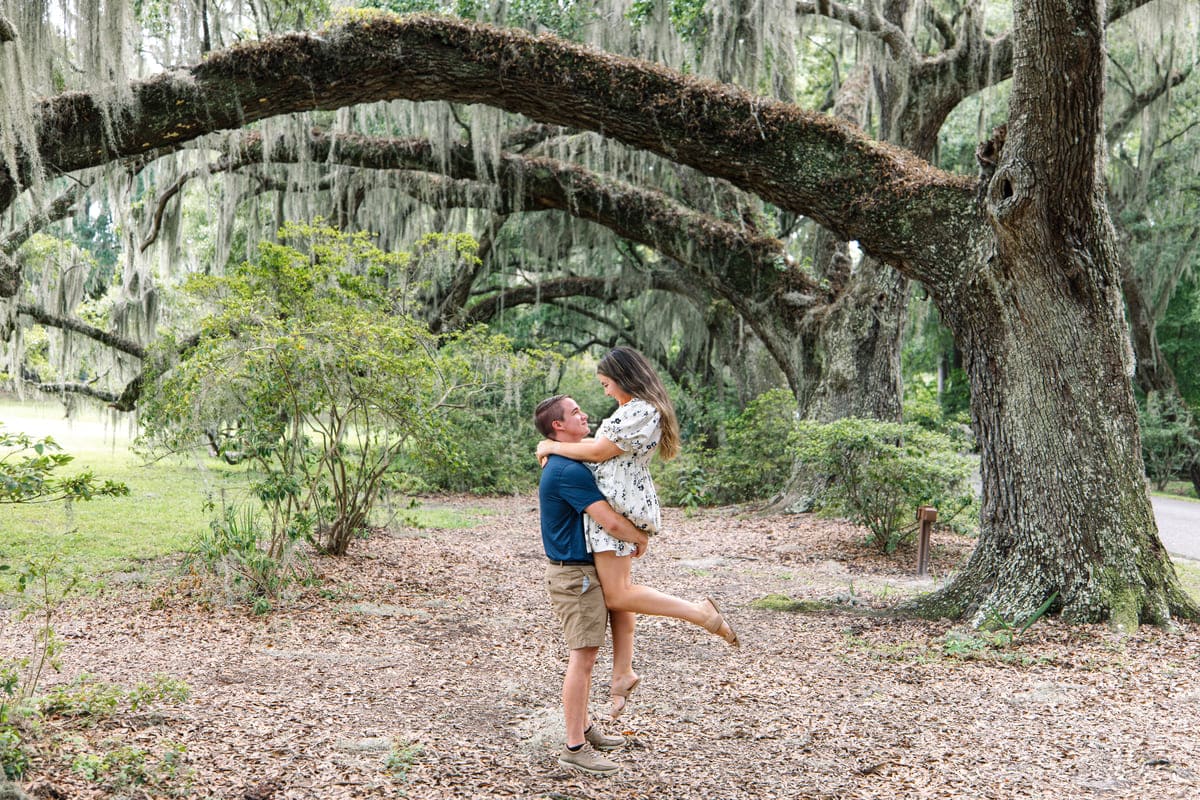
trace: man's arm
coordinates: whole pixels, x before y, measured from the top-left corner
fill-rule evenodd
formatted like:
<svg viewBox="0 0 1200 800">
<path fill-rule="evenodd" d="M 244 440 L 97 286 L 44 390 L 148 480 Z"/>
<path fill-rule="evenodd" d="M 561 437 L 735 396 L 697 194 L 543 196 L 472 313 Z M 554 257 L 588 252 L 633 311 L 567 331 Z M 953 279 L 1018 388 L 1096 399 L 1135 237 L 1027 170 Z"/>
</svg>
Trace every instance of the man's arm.
<svg viewBox="0 0 1200 800">
<path fill-rule="evenodd" d="M 618 512 L 605 500 L 599 500 L 586 507 L 583 512 L 590 516 L 611 535 L 620 540 L 635 544 L 637 548 L 636 558 L 644 555 L 648 546 L 648 535 L 634 525 L 624 516 Z"/>
</svg>

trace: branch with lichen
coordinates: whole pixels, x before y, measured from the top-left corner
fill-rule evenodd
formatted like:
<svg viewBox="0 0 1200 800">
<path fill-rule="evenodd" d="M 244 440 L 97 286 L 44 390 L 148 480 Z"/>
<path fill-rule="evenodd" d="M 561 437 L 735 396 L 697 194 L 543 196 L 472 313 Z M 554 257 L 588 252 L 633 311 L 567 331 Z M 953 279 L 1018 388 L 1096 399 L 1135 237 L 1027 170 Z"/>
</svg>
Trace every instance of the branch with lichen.
<svg viewBox="0 0 1200 800">
<path fill-rule="evenodd" d="M 921 269 L 931 261 L 964 263 L 973 240 L 987 231 L 973 207 L 973 180 L 947 174 L 897 148 L 872 141 L 860 131 L 811 112 L 642 61 L 603 53 L 550 37 L 440 17 L 377 15 L 353 19 L 317 34 L 295 33 L 242 44 L 210 55 L 203 63 L 130 84 L 132 118 L 106 139 L 101 97 L 83 93 L 64 94 L 41 103 L 38 110 L 44 164 L 66 173 L 165 145 L 177 145 L 215 130 L 234 129 L 269 116 L 393 99 L 484 103 L 549 124 L 592 130 L 725 180 L 784 209 L 803 214 L 917 278 L 942 278 Z M 12 187 L 27 175 L 12 176 L 0 168 L 0 211 L 11 201 Z M 17 156 L 25 173 L 34 160 Z"/>
</svg>

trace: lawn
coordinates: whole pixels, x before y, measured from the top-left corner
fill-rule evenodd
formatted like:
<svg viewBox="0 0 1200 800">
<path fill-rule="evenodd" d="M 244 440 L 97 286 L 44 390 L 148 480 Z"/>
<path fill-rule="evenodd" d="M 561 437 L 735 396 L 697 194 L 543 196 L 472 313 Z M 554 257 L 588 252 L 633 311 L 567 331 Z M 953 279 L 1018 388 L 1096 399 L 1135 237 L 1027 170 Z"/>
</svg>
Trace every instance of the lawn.
<svg viewBox="0 0 1200 800">
<path fill-rule="evenodd" d="M 16 566 L 27 560 L 61 552 L 64 565 L 78 567 L 89 576 L 138 571 L 148 562 L 185 551 L 194 537 L 208 525 L 207 502 L 220 503 L 223 496 L 231 500 L 242 495 L 245 483 L 238 471 L 210 458 L 173 458 L 150 462 L 129 450 L 133 435 L 128 416 L 117 417 L 85 409 L 69 420 L 64 417 L 61 405 L 48 403 L 19 403 L 0 400 L 0 422 L 9 432 L 24 432 L 36 438 L 50 436 L 75 459 L 61 471 L 68 476 L 90 468 L 98 478 L 125 482 L 131 491 L 127 497 L 98 499 L 71 504 L 56 503 L 7 506 L 0 510 L 0 562 Z"/>
<path fill-rule="evenodd" d="M 7 506 L 0 510 L 0 563 L 15 568 L 30 559 L 40 559 L 60 552 L 61 564 L 69 569 L 76 567 L 92 582 L 103 582 L 108 575 L 133 573 L 137 576 L 175 561 L 171 557 L 186 552 L 213 516 L 208 507 L 243 502 L 247 492 L 246 471 L 201 454 L 150 461 L 130 449 L 135 434 L 129 417 L 86 408 L 67 420 L 60 403 L 24 403 L 0 399 L 0 426 L 11 432 L 24 432 L 36 438 L 50 436 L 74 459 L 62 472 L 69 476 L 89 468 L 98 478 L 123 482 L 131 489 L 127 497 L 103 498 L 73 504 L 57 503 Z M 410 502 L 395 506 L 384 502 L 371 520 L 376 525 L 416 529 L 469 527 L 489 512 L 477 508 L 464 510 L 437 504 L 420 505 Z"/>
</svg>

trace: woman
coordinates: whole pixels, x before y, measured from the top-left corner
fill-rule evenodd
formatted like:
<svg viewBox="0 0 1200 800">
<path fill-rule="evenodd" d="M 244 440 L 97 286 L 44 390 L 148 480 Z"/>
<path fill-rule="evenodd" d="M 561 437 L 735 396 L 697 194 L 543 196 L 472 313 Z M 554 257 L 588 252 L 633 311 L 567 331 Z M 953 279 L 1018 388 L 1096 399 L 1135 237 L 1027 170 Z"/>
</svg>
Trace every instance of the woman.
<svg viewBox="0 0 1200 800">
<path fill-rule="evenodd" d="M 614 508 L 652 536 L 660 528 L 660 506 L 648 466 L 655 451 L 666 461 L 679 452 L 679 430 L 674 408 L 661 381 L 644 356 L 631 348 L 617 347 L 604 356 L 598 364 L 597 375 L 606 395 L 617 401 L 620 408 L 600 425 L 595 437 L 575 444 L 545 440 L 538 444 L 537 455 L 541 460 L 552 454 L 595 464 L 596 483 Z M 615 719 L 624 711 L 629 696 L 641 681 L 632 666 L 635 619 L 637 613 L 673 617 L 695 623 L 737 647 L 739 639 L 710 597 L 695 604 L 631 581 L 631 558 L 637 547 L 612 537 L 586 515 L 585 527 L 608 608 L 613 637 L 613 675 L 610 687 L 612 702 L 611 717 Z"/>
</svg>

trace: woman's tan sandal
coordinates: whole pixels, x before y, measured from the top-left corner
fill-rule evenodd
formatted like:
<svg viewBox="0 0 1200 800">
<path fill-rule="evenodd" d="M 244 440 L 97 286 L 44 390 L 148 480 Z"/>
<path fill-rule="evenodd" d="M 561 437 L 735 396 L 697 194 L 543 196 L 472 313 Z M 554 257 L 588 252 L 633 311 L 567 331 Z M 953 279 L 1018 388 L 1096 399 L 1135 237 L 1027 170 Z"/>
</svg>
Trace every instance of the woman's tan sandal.
<svg viewBox="0 0 1200 800">
<path fill-rule="evenodd" d="M 610 714 L 610 719 L 615 720 L 625 711 L 628 706 L 628 699 L 633 693 L 640 683 L 640 676 L 634 675 L 632 680 L 628 683 L 623 685 L 619 685 L 615 682 L 610 684 L 610 696 L 612 704 Z"/>
<path fill-rule="evenodd" d="M 716 603 L 710 596 L 700 602 L 708 604 L 711 609 L 711 613 L 704 624 L 705 629 L 709 632 L 719 636 L 732 646 L 739 646 L 740 642 L 736 633 L 730 624 L 725 620 Z"/>
</svg>

